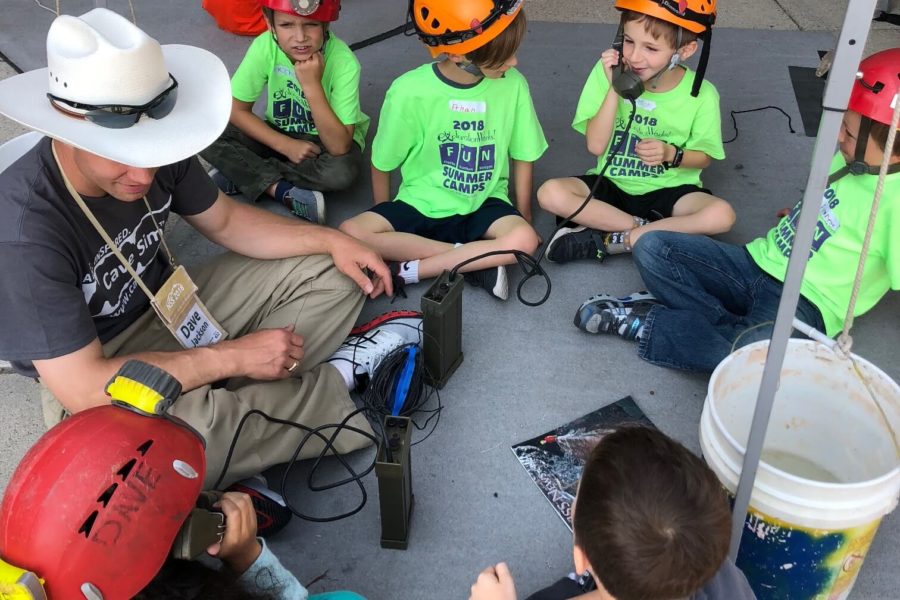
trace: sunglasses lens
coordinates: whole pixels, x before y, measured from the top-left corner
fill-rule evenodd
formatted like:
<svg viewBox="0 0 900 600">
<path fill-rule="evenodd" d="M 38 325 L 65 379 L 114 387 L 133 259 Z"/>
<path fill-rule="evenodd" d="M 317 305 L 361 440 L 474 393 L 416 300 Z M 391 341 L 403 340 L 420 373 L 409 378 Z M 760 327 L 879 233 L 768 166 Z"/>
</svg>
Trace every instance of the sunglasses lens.
<svg viewBox="0 0 900 600">
<path fill-rule="evenodd" d="M 146 110 L 146 114 L 153 119 L 159 119 L 168 115 L 174 107 L 176 103 L 178 89 L 175 87 L 159 100 L 159 102 Z"/>
<path fill-rule="evenodd" d="M 138 120 L 140 116 L 141 112 L 125 113 L 119 113 L 102 110 L 92 110 L 83 115 L 85 119 L 99 126 L 107 128 L 127 128 L 133 126 Z"/>
</svg>

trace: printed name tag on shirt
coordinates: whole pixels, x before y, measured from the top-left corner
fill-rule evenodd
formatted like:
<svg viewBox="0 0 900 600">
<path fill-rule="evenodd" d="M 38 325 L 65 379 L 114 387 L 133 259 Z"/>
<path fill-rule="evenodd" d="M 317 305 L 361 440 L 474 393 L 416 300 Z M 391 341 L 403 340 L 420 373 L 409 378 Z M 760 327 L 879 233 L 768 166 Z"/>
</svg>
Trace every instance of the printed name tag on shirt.
<svg viewBox="0 0 900 600">
<path fill-rule="evenodd" d="M 183 266 L 178 266 L 173 273 L 160 288 L 154 298 L 159 313 L 165 323 L 170 324 L 179 319 L 186 311 L 197 288 Z"/>
<path fill-rule="evenodd" d="M 637 98 L 635 102 L 636 102 L 637 107 L 647 111 L 653 111 L 656 107 L 656 103 L 650 100 L 643 98 Z"/>
<path fill-rule="evenodd" d="M 449 100 L 449 108 L 451 112 L 470 113 L 486 113 L 486 102 L 482 101 Z"/>
<path fill-rule="evenodd" d="M 840 221 L 831 208 L 827 199 L 823 197 L 820 212 L 820 216 L 823 222 L 828 225 L 828 226 L 832 232 L 837 230 L 840 226 Z"/>
</svg>

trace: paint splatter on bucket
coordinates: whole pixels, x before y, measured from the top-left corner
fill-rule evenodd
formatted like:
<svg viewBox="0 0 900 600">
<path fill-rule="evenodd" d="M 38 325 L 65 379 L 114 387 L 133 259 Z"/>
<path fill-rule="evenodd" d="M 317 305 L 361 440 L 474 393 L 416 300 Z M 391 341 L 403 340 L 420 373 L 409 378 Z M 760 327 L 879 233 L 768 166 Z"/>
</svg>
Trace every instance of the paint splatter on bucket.
<svg viewBox="0 0 900 600">
<path fill-rule="evenodd" d="M 900 387 L 878 368 L 863 359 L 854 357 L 881 407 L 880 411 L 850 362 L 833 354 L 832 350 L 811 341 L 791 339 L 789 345 L 745 525 L 738 561 L 760 600 L 842 599 L 847 598 L 883 516 L 894 510 L 900 494 L 900 462 L 890 429 L 900 431 Z M 736 490 L 769 341 L 747 345 L 726 358 L 712 375 L 700 423 L 700 442 L 705 459 L 731 494 Z"/>
</svg>

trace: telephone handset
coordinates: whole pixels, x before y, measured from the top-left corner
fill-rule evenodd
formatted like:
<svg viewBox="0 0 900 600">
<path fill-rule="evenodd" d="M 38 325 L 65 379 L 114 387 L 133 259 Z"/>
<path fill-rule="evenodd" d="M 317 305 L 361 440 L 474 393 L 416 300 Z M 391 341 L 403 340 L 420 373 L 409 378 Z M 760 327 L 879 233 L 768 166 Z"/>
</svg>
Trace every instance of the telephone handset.
<svg viewBox="0 0 900 600">
<path fill-rule="evenodd" d="M 626 69 L 621 57 L 624 44 L 624 33 L 621 25 L 615 37 L 612 47 L 619 52 L 619 59 L 617 64 L 612 67 L 612 86 L 616 93 L 623 98 L 629 100 L 636 100 L 644 91 L 644 86 L 641 80 L 636 74 L 631 71 Z"/>
</svg>

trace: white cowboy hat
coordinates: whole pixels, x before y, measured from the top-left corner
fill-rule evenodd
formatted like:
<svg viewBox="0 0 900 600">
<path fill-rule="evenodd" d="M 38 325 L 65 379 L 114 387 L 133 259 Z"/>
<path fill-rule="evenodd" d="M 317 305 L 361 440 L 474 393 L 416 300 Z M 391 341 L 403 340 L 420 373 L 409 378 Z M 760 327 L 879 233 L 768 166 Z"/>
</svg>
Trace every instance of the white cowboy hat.
<svg viewBox="0 0 900 600">
<path fill-rule="evenodd" d="M 47 36 L 48 68 L 31 71 L 0 81 L 0 113 L 48 136 L 102 157 L 135 167 L 156 167 L 180 161 L 205 149 L 222 133 L 229 119 L 232 103 L 229 77 L 222 60 L 206 50 L 186 45 L 161 45 L 129 21 L 108 9 L 97 8 L 79 17 L 63 15 L 54 19 Z M 78 116 L 79 110 L 64 111 L 70 104 L 142 106 L 155 99 L 173 84 L 172 78 L 177 82 L 175 105 L 168 114 L 156 120 L 144 113 L 131 127 L 117 129 L 102 126 Z M 50 102 L 48 92 L 63 101 Z"/>
</svg>

